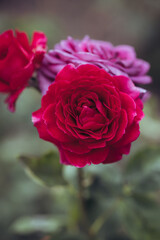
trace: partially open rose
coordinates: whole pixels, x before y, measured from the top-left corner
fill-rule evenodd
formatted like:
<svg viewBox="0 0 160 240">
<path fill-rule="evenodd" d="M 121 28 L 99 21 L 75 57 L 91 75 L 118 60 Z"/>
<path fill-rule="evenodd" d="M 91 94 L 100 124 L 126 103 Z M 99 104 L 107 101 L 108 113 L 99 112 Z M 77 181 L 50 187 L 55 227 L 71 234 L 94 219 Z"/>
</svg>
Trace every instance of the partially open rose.
<svg viewBox="0 0 160 240">
<path fill-rule="evenodd" d="M 139 97 L 139 92 L 137 88 L 129 78 L 125 76 L 112 76 L 102 69 L 90 64 L 86 64 L 76 68 L 72 65 L 68 65 L 62 69 L 55 79 L 55 82 L 50 85 L 46 95 L 43 96 L 41 109 L 33 113 L 33 122 L 39 133 L 40 138 L 56 144 L 59 149 L 61 157 L 61 163 L 73 165 L 77 167 L 83 167 L 88 164 L 110 163 L 115 162 L 121 159 L 123 154 L 129 154 L 131 143 L 139 137 L 139 121 L 143 118 L 142 103 Z"/>
<path fill-rule="evenodd" d="M 33 37 L 31 45 L 28 40 L 27 36 L 24 32 L 20 32 L 16 31 L 15 37 L 12 30 L 8 30 L 0 35 L 0 92 L 10 94 L 6 101 L 8 105 L 10 111 L 15 111 L 15 102 L 20 94 L 27 85 L 29 80 L 32 75 L 35 68 L 39 67 L 46 49 L 46 41 L 47 41 L 46 37 L 43 33 L 39 32 L 35 32 Z"/>
</svg>

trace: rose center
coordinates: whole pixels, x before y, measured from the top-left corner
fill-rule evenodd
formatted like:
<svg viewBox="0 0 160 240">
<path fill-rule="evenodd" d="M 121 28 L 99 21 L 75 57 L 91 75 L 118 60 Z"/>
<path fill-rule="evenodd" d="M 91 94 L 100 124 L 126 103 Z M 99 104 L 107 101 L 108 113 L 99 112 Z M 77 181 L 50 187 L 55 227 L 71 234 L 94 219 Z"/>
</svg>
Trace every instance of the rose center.
<svg viewBox="0 0 160 240">
<path fill-rule="evenodd" d="M 87 122 L 89 121 L 93 121 L 94 119 L 94 117 L 97 111 L 95 110 L 97 109 L 93 109 L 85 105 L 82 107 L 82 108 L 81 112 L 79 116 L 79 119 L 82 125 L 83 125 Z"/>
</svg>

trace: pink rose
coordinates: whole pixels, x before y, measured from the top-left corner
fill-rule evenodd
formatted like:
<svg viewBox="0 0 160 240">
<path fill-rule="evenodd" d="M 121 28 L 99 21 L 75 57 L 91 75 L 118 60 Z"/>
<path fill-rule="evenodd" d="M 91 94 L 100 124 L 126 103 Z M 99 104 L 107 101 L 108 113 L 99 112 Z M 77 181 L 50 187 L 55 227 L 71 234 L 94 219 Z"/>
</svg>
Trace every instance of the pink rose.
<svg viewBox="0 0 160 240">
<path fill-rule="evenodd" d="M 0 92 L 9 94 L 9 96 L 6 100 L 10 111 L 15 111 L 15 103 L 19 95 L 23 90 L 27 86 L 28 82 L 32 75 L 34 70 L 39 67 L 46 49 L 46 42 L 47 40 L 44 34 L 40 32 L 35 32 L 33 37 L 31 45 L 28 40 L 27 36 L 24 32 L 20 32 L 16 31 L 15 36 L 12 30 L 8 30 L 0 35 Z"/>
<path fill-rule="evenodd" d="M 112 76 L 102 69 L 93 65 L 87 64 L 76 67 L 70 64 L 63 68 L 57 76 L 54 82 L 50 85 L 46 94 L 42 99 L 42 105 L 40 109 L 33 113 L 33 122 L 39 133 L 40 138 L 53 143 L 59 148 L 61 159 L 61 163 L 66 164 L 73 165 L 77 167 L 83 167 L 86 165 L 103 163 L 103 164 L 115 162 L 121 159 L 123 154 L 128 154 L 130 150 L 131 142 L 137 139 L 140 133 L 139 128 L 139 122 L 143 117 L 142 109 L 143 105 L 139 97 L 139 91 L 128 77 L 124 76 Z"/>
<path fill-rule="evenodd" d="M 113 46 L 111 43 L 103 41 L 93 40 L 87 37 L 81 40 L 76 40 L 70 37 L 66 40 L 62 40 L 60 43 L 56 44 L 54 48 L 45 54 L 41 68 L 38 75 L 39 83 L 43 95 L 45 93 L 49 85 L 53 80 L 56 76 L 59 71 L 67 64 L 71 63 L 77 66 L 88 63 L 93 64 L 103 69 L 112 75 L 123 75 L 129 77 L 133 82 L 139 86 L 142 84 L 146 84 L 151 82 L 151 77 L 147 75 L 150 67 L 149 63 L 143 60 L 137 58 L 134 48 L 130 46 L 126 45 Z M 144 98 L 145 96 L 146 90 L 140 88 L 141 96 L 139 97 Z"/>
</svg>

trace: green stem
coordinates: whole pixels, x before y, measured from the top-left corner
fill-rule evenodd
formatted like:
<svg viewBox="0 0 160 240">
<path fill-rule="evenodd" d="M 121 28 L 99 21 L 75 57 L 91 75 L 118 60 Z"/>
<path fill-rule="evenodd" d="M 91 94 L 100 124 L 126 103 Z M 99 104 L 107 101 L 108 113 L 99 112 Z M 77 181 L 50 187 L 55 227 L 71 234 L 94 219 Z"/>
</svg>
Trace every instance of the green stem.
<svg viewBox="0 0 160 240">
<path fill-rule="evenodd" d="M 78 184 L 79 200 L 81 215 L 81 221 L 83 225 L 83 230 L 87 236 L 88 240 L 96 240 L 95 235 L 96 234 L 92 234 L 92 232 L 90 230 L 90 226 L 87 213 L 85 205 L 84 190 L 84 186 L 83 182 L 84 178 L 84 173 L 82 168 L 78 168 Z"/>
</svg>

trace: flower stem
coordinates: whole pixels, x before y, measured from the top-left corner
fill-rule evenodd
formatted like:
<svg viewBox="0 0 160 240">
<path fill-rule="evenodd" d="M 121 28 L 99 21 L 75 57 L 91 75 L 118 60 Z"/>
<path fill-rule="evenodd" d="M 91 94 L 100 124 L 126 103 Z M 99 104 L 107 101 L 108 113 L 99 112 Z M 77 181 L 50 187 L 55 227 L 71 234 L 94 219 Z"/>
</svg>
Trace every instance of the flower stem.
<svg viewBox="0 0 160 240">
<path fill-rule="evenodd" d="M 81 221 L 83 225 L 83 230 L 87 236 L 87 239 L 90 240 L 97 240 L 99 239 L 95 238 L 95 236 L 90 230 L 90 225 L 87 213 L 85 204 L 84 191 L 84 186 L 83 181 L 84 183 L 84 173 L 82 168 L 78 168 L 78 188 L 79 196 L 79 200 L 81 215 Z"/>
</svg>

